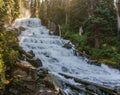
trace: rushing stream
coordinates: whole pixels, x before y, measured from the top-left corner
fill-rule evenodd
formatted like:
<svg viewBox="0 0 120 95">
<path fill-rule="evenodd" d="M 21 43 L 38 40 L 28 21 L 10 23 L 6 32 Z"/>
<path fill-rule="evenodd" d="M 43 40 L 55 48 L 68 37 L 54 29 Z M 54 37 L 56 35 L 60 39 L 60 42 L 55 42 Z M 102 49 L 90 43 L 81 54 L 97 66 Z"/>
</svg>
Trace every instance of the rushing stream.
<svg viewBox="0 0 120 95">
<path fill-rule="evenodd" d="M 61 38 L 58 36 L 53 35 L 49 35 L 49 30 L 45 27 L 42 25 L 40 20 L 36 18 L 31 18 L 29 19 L 18 19 L 14 22 L 13 26 L 16 27 L 22 26 L 26 28 L 26 30 L 22 32 L 20 36 L 18 37 L 20 46 L 26 51 L 31 50 L 35 53 L 36 57 L 38 57 L 42 62 L 44 67 L 49 69 L 50 72 L 56 75 L 58 75 L 58 73 L 63 73 L 80 78 L 85 80 L 103 85 L 111 86 L 112 87 L 116 86 L 120 86 L 120 71 L 116 70 L 117 69 L 112 69 L 105 65 L 97 66 L 88 64 L 87 61 L 88 61 L 87 59 L 80 56 L 75 56 L 73 52 L 74 46 L 73 44 L 73 49 L 67 49 L 63 47 L 64 44 L 70 42 L 67 40 L 65 40 Z"/>
</svg>

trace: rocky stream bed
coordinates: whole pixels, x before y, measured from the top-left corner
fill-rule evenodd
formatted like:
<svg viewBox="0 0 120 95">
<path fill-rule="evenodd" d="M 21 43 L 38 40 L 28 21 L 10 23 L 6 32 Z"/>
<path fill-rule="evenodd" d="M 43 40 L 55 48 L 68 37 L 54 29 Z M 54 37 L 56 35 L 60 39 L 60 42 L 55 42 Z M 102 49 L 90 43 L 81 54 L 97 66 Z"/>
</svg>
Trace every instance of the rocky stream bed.
<svg viewBox="0 0 120 95">
<path fill-rule="evenodd" d="M 21 57 L 17 59 L 16 63 L 15 63 L 13 68 L 10 69 L 11 73 L 12 79 L 10 79 L 10 83 L 6 86 L 6 90 L 4 95 L 120 95 L 120 86 L 119 88 L 120 80 L 120 76 L 119 78 L 120 73 L 118 70 L 110 68 L 104 65 L 100 66 L 97 66 L 89 64 L 89 60 L 87 58 L 83 57 L 78 53 L 74 51 L 74 45 L 69 41 L 63 39 L 57 36 L 51 35 L 50 36 L 49 30 L 45 28 L 47 27 L 42 26 L 40 20 L 36 18 L 31 18 L 27 19 L 20 19 L 16 20 L 14 24 L 8 29 L 12 29 L 19 36 L 18 38 L 20 42 L 19 43 L 22 48 L 21 53 Z"/>
</svg>

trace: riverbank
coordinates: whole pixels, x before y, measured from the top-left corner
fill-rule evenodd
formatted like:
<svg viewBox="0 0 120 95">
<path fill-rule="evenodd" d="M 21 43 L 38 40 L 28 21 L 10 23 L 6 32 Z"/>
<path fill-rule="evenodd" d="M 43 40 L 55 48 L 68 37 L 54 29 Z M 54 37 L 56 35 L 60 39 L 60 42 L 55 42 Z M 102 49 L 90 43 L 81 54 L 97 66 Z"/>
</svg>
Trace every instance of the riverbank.
<svg viewBox="0 0 120 95">
<path fill-rule="evenodd" d="M 100 43 L 102 44 L 100 48 L 93 48 L 95 47 L 91 46 L 92 42 L 90 43 L 88 43 L 89 37 L 89 33 L 84 33 L 83 35 L 79 35 L 79 34 L 74 32 L 70 32 L 68 28 L 68 30 L 63 27 L 62 30 L 62 36 L 64 39 L 68 39 L 69 40 L 74 44 L 75 44 L 76 48 L 80 54 L 81 55 L 87 57 L 90 61 L 90 63 L 97 65 L 105 64 L 113 68 L 115 68 L 120 69 L 120 53 L 116 51 L 118 51 L 117 43 L 116 45 L 114 44 L 115 45 L 111 45 L 113 44 L 109 45 L 110 42 L 114 42 L 114 40 L 118 41 L 120 40 L 116 38 L 105 41 L 107 42 Z M 106 39 L 101 39 L 104 40 Z"/>
<path fill-rule="evenodd" d="M 2 95 L 10 95 L 8 94 L 17 95 L 63 95 L 61 94 L 60 93 L 59 86 L 58 88 L 56 84 L 55 84 L 53 80 L 53 76 L 50 74 L 49 74 L 47 69 L 42 67 L 42 63 L 40 63 L 40 58 L 38 61 L 38 59 L 36 60 L 34 53 L 31 51 L 26 52 L 22 51 L 24 52 L 20 55 L 24 55 L 20 58 L 26 58 L 33 61 L 30 62 L 26 61 L 25 61 L 21 59 L 17 60 L 16 63 L 13 64 L 12 68 L 10 68 L 7 74 L 8 75 L 10 76 L 6 78 L 8 82 L 5 87 L 4 94 Z M 34 67 L 33 65 L 34 63 Z"/>
<path fill-rule="evenodd" d="M 10 27 L 12 28 L 8 28 L 6 32 L 5 30 L 6 35 L 2 37 L 6 37 L 7 35 L 7 38 L 4 44 L 7 44 L 6 46 L 2 45 L 5 49 L 8 44 L 8 50 L 12 50 L 12 52 L 8 51 L 7 51 L 3 53 L 2 52 L 3 56 L 0 56 L 2 60 L 3 59 L 5 55 L 5 61 L 0 60 L 0 95 L 36 95 L 40 94 L 41 95 L 61 95 L 59 90 L 59 86 L 58 89 L 56 85 L 53 81 L 53 76 L 50 74 L 49 74 L 47 69 L 42 67 L 42 63 L 40 59 L 36 58 L 35 55 L 32 50 L 26 52 L 18 45 L 18 41 L 17 37 L 21 34 L 21 32 L 25 30 L 25 28 L 24 27 L 20 27 L 16 28 Z M 7 34 L 7 33 L 11 33 L 8 37 Z M 7 39 L 11 40 L 10 41 L 10 42 L 7 42 Z M 12 62 L 10 63 L 8 65 L 8 62 Z M 8 39 L 11 38 L 12 36 L 12 39 Z M 10 45 L 9 45 L 10 43 L 12 44 Z M 9 56 L 6 55 L 9 54 Z M 17 54 L 14 54 L 15 53 Z"/>
<path fill-rule="evenodd" d="M 94 65 L 88 64 L 88 60 L 83 57 L 79 56 L 78 57 L 73 49 L 74 45 L 67 40 L 63 39 L 58 36 L 52 35 L 49 34 L 49 30 L 45 27 L 41 25 L 40 20 L 37 18 L 30 18 L 28 19 L 18 19 L 16 20 L 14 25 L 17 26 L 23 30 L 23 32 L 19 34 L 18 40 L 19 38 L 19 44 L 24 50 L 20 49 L 19 54 L 20 52 L 20 54 L 19 58 L 18 56 L 14 65 L 20 68 L 16 68 L 13 72 L 13 68 L 12 68 L 12 72 L 9 71 L 10 69 L 7 71 L 12 74 L 12 78 L 16 79 L 17 77 L 17 87 L 20 87 L 20 89 L 14 89 L 15 85 L 9 87 L 12 88 L 8 90 L 8 93 L 14 93 L 20 91 L 20 93 L 24 94 L 26 90 L 21 90 L 22 88 L 26 89 L 30 94 L 29 90 L 31 90 L 31 85 L 34 88 L 36 88 L 34 85 L 36 84 L 38 88 L 40 82 L 40 88 L 42 83 L 46 89 L 46 87 L 54 89 L 59 93 L 60 89 L 63 89 L 68 95 L 72 93 L 78 93 L 73 95 L 77 95 L 80 93 L 92 93 L 87 90 L 88 85 L 85 84 L 89 82 L 90 85 L 94 85 L 95 83 L 103 86 L 99 86 L 99 87 L 103 87 L 105 86 L 114 88 L 113 89 L 113 91 L 117 91 L 115 89 L 119 84 L 119 78 L 120 80 L 119 74 L 120 74 L 118 70 L 112 69 L 104 65 L 100 66 L 96 66 Z M 65 75 L 65 74 L 70 75 L 69 78 L 75 77 L 73 78 L 76 82 L 76 78 L 80 80 L 82 80 L 76 88 L 76 83 L 71 80 L 67 79 L 59 74 L 61 73 Z M 57 84 L 59 83 L 60 85 L 64 84 L 62 88 L 58 86 L 57 85 L 57 89 L 54 88 L 56 88 L 54 79 L 58 80 Z M 106 93 L 106 91 L 104 92 L 100 90 L 100 94 L 101 93 Z M 58 82 L 59 78 L 63 82 Z M 50 70 L 51 74 L 48 73 L 48 70 Z M 91 91 L 98 94 L 99 92 Z M 55 75 L 55 79 L 52 75 L 52 74 Z M 51 79 L 47 82 L 46 79 Z M 32 81 L 30 86 L 29 81 Z M 78 92 L 73 90 L 78 89 Z M 22 81 L 18 81 L 19 78 Z M 26 84 L 21 86 L 20 84 Z M 16 84 L 16 81 L 15 82 L 12 84 Z M 44 64 L 44 68 L 42 67 Z M 25 29 L 22 28 L 24 27 Z M 110 77 L 113 76 L 115 77 Z M 83 81 L 86 80 L 88 81 Z M 27 80 L 27 84 L 26 83 Z"/>
</svg>

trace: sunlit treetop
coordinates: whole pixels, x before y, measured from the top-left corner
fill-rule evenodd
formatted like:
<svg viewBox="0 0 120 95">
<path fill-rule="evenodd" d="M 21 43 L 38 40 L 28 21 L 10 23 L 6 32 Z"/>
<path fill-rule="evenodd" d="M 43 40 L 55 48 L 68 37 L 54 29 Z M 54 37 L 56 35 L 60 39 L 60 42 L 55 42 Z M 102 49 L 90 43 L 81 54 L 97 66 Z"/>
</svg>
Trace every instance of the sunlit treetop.
<svg viewBox="0 0 120 95">
<path fill-rule="evenodd" d="M 4 4 L 3 0 L 0 0 L 0 9 Z"/>
</svg>

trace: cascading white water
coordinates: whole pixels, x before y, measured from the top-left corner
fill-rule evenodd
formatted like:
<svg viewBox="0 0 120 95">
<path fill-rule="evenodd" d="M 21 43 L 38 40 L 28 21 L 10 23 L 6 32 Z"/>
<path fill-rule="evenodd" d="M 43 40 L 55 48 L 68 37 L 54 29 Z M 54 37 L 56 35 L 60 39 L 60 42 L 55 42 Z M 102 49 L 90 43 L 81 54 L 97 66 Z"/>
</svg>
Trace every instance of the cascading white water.
<svg viewBox="0 0 120 95">
<path fill-rule="evenodd" d="M 51 35 L 49 35 L 49 30 L 45 27 L 41 25 L 41 21 L 39 19 L 35 18 L 31 18 L 29 19 L 17 19 L 13 25 L 15 27 L 17 27 L 22 26 L 26 28 L 26 30 L 22 32 L 20 36 L 18 37 L 20 42 L 19 43 L 20 45 L 25 51 L 32 50 L 39 59 L 41 59 L 43 66 L 49 69 L 51 73 L 58 75 L 58 73 L 63 73 L 74 76 L 78 78 L 84 79 L 92 82 L 100 84 L 114 87 L 115 86 L 120 86 L 120 71 L 116 70 L 117 69 L 112 69 L 105 65 L 99 66 L 91 65 L 87 63 L 87 59 L 79 56 L 75 56 L 72 49 L 67 49 L 63 47 L 64 43 L 70 42 L 67 40 L 65 40 L 57 36 Z"/>
</svg>

